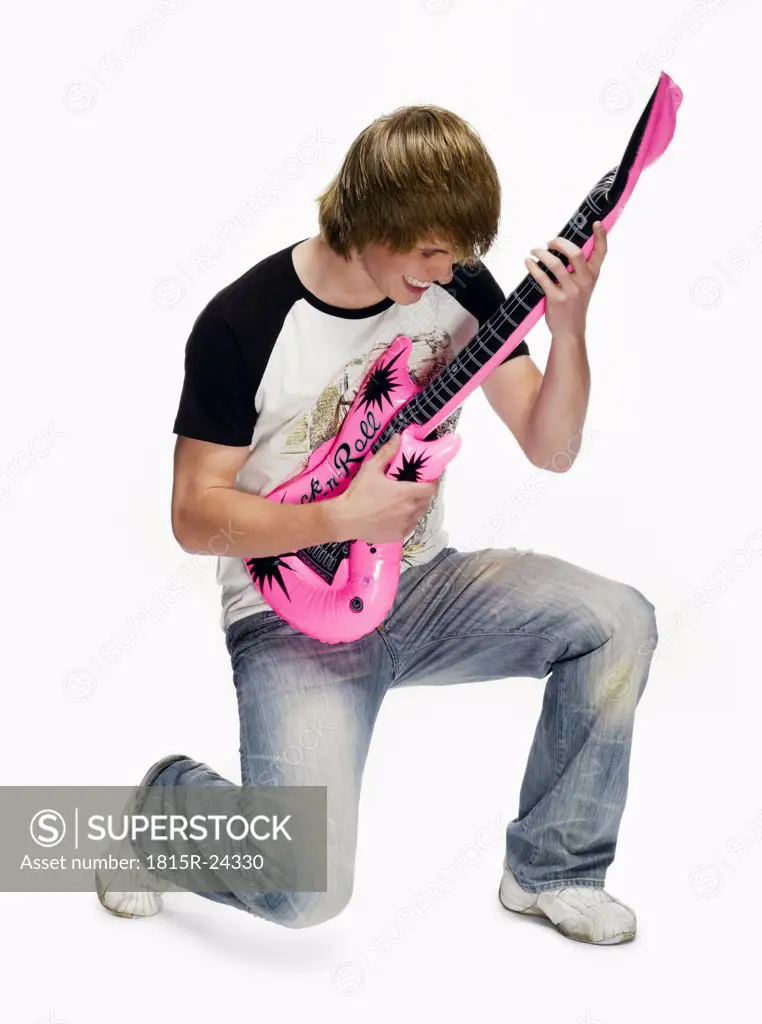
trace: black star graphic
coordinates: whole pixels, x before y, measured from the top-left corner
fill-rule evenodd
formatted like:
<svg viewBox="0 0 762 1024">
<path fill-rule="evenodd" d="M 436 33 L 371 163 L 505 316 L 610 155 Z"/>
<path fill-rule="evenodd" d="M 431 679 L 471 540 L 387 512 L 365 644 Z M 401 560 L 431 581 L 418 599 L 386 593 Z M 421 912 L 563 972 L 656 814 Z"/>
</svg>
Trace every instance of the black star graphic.
<svg viewBox="0 0 762 1024">
<path fill-rule="evenodd" d="M 428 454 L 414 454 L 409 458 L 403 454 L 403 461 L 402 466 L 392 474 L 396 479 L 405 481 L 420 482 L 420 471 L 429 458 Z"/>
<path fill-rule="evenodd" d="M 273 581 L 277 582 L 286 597 L 291 599 L 280 571 L 283 568 L 293 571 L 292 567 L 288 566 L 283 560 L 286 556 L 298 554 L 295 552 L 287 552 L 281 555 L 246 559 L 245 563 L 253 582 L 259 583 L 264 595 L 264 583 L 269 582 L 272 591 Z"/>
<path fill-rule="evenodd" d="M 368 407 L 375 404 L 380 411 L 384 399 L 390 401 L 391 392 L 400 387 L 401 382 L 393 379 L 394 363 L 399 359 L 400 353 L 383 366 L 375 368 L 369 376 L 362 389 L 362 403 L 367 411 Z"/>
</svg>

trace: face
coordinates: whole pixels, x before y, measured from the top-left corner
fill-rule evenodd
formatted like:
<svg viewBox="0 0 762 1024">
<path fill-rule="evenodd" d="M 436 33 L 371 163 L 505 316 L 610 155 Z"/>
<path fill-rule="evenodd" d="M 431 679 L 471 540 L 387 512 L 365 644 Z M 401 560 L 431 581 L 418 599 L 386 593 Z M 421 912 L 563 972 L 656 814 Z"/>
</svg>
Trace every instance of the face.
<svg viewBox="0 0 762 1024">
<path fill-rule="evenodd" d="M 387 246 L 376 243 L 367 246 L 359 257 L 364 267 L 376 286 L 381 292 L 401 305 L 416 303 L 434 281 L 444 285 L 453 280 L 452 267 L 456 261 L 453 255 L 439 242 L 426 240 L 410 252 L 401 254 L 393 253 Z"/>
</svg>

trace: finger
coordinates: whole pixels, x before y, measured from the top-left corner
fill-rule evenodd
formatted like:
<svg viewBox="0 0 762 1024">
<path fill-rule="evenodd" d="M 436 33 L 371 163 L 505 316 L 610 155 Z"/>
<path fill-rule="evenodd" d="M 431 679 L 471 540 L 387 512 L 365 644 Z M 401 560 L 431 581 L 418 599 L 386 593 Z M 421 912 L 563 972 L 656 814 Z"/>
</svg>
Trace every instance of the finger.
<svg viewBox="0 0 762 1024">
<path fill-rule="evenodd" d="M 540 269 L 546 273 L 551 281 L 555 284 L 560 284 L 561 272 L 564 268 L 562 260 L 547 250 L 538 247 L 530 250 L 530 253 L 534 255 L 539 261 Z"/>
<path fill-rule="evenodd" d="M 539 258 L 543 264 L 545 264 L 558 280 L 558 286 L 563 293 L 570 294 L 577 291 L 578 287 L 577 283 L 574 279 L 573 268 L 571 271 L 567 271 L 561 259 L 551 253 L 546 249 L 538 248 L 534 248 L 529 251 Z"/>
<path fill-rule="evenodd" d="M 563 295 L 561 288 L 553 282 L 546 272 L 542 269 L 536 261 L 529 257 L 526 257 L 524 262 L 533 278 L 545 293 L 546 297 L 553 298 Z"/>
<path fill-rule="evenodd" d="M 589 259 L 588 264 L 593 270 L 596 276 L 606 255 L 608 246 L 607 237 L 607 233 L 601 221 L 597 221 L 593 223 L 594 245 Z"/>
<path fill-rule="evenodd" d="M 572 272 L 585 276 L 588 272 L 587 262 L 581 248 L 569 240 L 559 236 L 553 239 L 549 240 L 547 244 L 551 251 L 560 251 L 567 259 L 572 268 Z"/>
<path fill-rule="evenodd" d="M 398 434 L 391 438 L 375 452 L 370 460 L 382 468 L 385 466 L 386 462 L 398 447 L 400 438 Z"/>
</svg>

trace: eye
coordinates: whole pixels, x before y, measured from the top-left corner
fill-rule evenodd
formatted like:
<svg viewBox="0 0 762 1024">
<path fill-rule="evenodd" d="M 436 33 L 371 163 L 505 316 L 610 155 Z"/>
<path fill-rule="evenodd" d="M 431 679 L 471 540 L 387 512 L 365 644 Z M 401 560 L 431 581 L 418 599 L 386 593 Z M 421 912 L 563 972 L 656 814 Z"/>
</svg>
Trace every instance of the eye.
<svg viewBox="0 0 762 1024">
<path fill-rule="evenodd" d="M 432 258 L 433 254 L 434 253 L 425 253 L 424 251 L 423 255 L 425 259 L 429 259 Z"/>
</svg>

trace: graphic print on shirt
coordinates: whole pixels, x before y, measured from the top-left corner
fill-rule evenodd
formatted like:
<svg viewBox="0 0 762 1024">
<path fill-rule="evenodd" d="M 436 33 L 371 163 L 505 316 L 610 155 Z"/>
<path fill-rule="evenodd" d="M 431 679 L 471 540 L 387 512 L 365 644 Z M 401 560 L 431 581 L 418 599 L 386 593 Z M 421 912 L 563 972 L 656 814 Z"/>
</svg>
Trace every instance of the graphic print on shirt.
<svg viewBox="0 0 762 1024">
<path fill-rule="evenodd" d="M 373 365 L 394 339 L 376 343 L 365 355 L 347 363 L 331 384 L 324 388 L 310 409 L 285 433 L 283 456 L 303 455 L 303 472 L 313 452 L 322 444 L 337 434 L 362 384 Z M 438 327 L 430 331 L 411 336 L 412 346 L 409 367 L 410 377 L 418 387 L 424 387 L 441 371 L 451 358 L 451 338 L 447 332 Z M 427 510 L 419 519 L 413 530 L 404 540 L 401 558 L 402 564 L 408 566 L 416 564 L 421 554 L 426 548 L 434 531 L 433 519 L 439 519 L 441 511 L 439 498 L 446 471 L 439 476 L 437 489 Z M 461 413 L 460 406 L 439 425 L 435 433 L 436 439 L 455 430 Z"/>
</svg>

